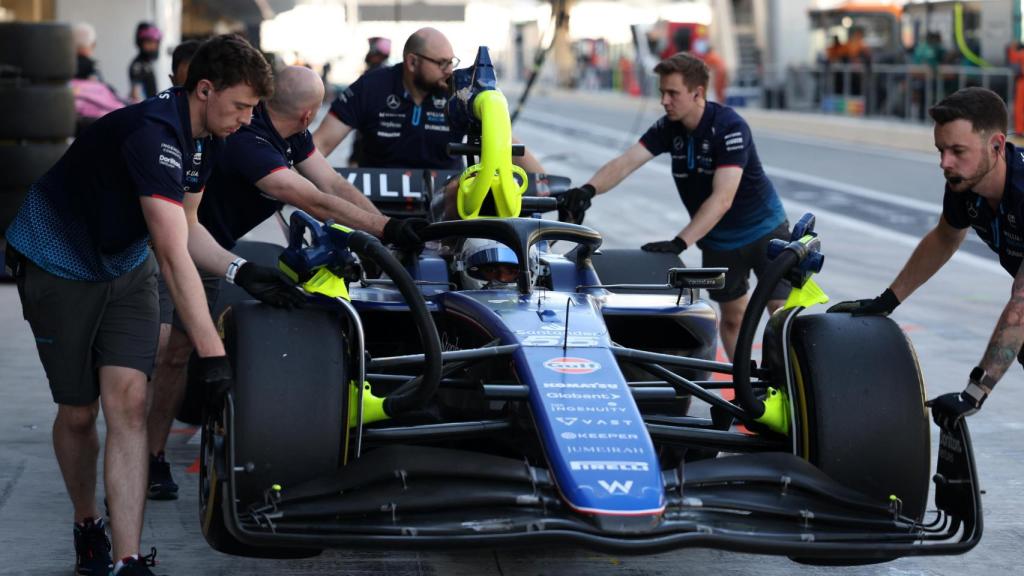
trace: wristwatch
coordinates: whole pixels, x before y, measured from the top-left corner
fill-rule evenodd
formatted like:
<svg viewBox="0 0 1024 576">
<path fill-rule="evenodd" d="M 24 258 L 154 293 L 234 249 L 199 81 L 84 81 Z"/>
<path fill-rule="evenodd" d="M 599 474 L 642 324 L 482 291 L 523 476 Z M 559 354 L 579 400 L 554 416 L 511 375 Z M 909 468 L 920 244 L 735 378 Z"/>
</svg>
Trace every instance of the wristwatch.
<svg viewBox="0 0 1024 576">
<path fill-rule="evenodd" d="M 969 374 L 969 382 L 963 393 L 972 399 L 977 406 L 980 407 L 992 390 L 996 383 L 987 373 L 982 367 L 976 365 Z"/>
<path fill-rule="evenodd" d="M 225 274 L 225 280 L 231 284 L 235 284 L 235 277 L 239 269 L 247 262 L 244 258 L 238 257 L 232 261 L 229 265 Z"/>
</svg>

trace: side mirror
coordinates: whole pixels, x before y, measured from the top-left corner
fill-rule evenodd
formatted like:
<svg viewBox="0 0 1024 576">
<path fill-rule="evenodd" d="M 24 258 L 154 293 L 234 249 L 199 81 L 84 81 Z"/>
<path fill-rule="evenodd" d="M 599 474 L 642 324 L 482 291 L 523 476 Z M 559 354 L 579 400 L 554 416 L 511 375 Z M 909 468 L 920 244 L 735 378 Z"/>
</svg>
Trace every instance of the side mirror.
<svg viewBox="0 0 1024 576">
<path fill-rule="evenodd" d="M 726 268 L 670 268 L 668 271 L 668 284 L 674 288 L 679 289 L 694 289 L 717 290 L 724 288 L 725 284 L 725 275 L 728 269 Z"/>
</svg>

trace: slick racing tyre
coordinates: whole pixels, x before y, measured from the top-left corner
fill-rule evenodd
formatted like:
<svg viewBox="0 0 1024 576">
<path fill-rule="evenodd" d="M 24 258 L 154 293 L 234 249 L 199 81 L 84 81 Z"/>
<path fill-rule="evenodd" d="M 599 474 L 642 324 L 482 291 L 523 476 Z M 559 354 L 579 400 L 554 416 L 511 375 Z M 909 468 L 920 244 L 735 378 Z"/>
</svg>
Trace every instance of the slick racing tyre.
<svg viewBox="0 0 1024 576">
<path fill-rule="evenodd" d="M 277 259 L 284 247 L 266 242 L 242 241 L 237 243 L 232 252 L 248 261 L 265 266 L 277 267 Z M 206 401 L 204 391 L 199 383 L 189 380 L 186 385 L 186 391 L 177 416 L 177 420 L 199 426 L 202 414 L 202 407 Z M 244 289 L 221 279 L 216 300 L 211 307 L 212 317 L 216 320 L 220 318 L 228 308 L 240 302 L 254 300 Z"/>
<path fill-rule="evenodd" d="M 68 84 L 50 85 L 34 85 L 0 80 L 0 110 L 5 111 L 0 116 L 0 140 L 62 140 L 74 136 L 76 127 L 76 115 L 72 88 Z"/>
<path fill-rule="evenodd" d="M 226 438 L 224 431 L 224 413 L 207 413 L 204 419 L 201 436 L 200 454 L 201 462 L 198 481 L 201 530 L 205 539 L 211 547 L 221 553 L 249 557 L 282 559 L 293 558 L 306 558 L 316 556 L 322 551 L 315 549 L 293 548 L 277 548 L 265 546 L 253 546 L 242 543 L 228 530 L 224 515 L 232 512 L 230 508 L 225 508 L 227 483 L 227 467 L 225 454 Z"/>
<path fill-rule="evenodd" d="M 235 370 L 235 382 L 230 395 L 234 415 L 217 436 L 215 423 L 204 424 L 203 476 L 200 483 L 200 506 L 204 536 L 213 548 L 236 555 L 268 557 L 298 557 L 318 554 L 319 550 L 283 548 L 251 547 L 240 542 L 226 530 L 224 514 L 230 512 L 218 498 L 223 498 L 227 480 L 222 471 L 230 469 L 230 459 L 220 458 L 222 465 L 218 468 L 217 447 L 234 446 L 234 466 L 242 470 L 234 474 L 236 505 L 242 510 L 262 502 L 270 486 L 280 485 L 286 493 L 290 487 L 307 480 L 334 474 L 339 466 L 342 449 L 343 403 L 342 393 L 348 382 L 345 360 L 344 322 L 338 314 L 316 307 L 284 311 L 254 301 L 243 301 L 232 306 L 223 319 L 226 350 Z"/>
<path fill-rule="evenodd" d="M 852 317 L 841 312 L 800 316 L 794 321 L 790 336 L 794 360 L 795 403 L 800 454 L 835 480 L 881 503 L 889 503 L 891 494 L 899 499 L 902 514 L 915 520 L 922 519 L 927 504 L 930 470 L 930 430 L 922 379 L 914 350 L 896 323 L 886 317 L 876 316 Z"/>
<path fill-rule="evenodd" d="M 684 264 L 678 255 L 664 252 L 648 252 L 638 249 L 603 249 L 592 257 L 592 264 L 602 284 L 666 284 L 668 279 L 668 269 L 684 267 Z M 610 289 L 613 293 L 652 294 L 651 290 Z"/>
<path fill-rule="evenodd" d="M 19 77 L 34 81 L 53 82 L 65 82 L 71 79 L 76 69 L 76 59 L 71 26 L 63 23 L 37 23 L 12 22 L 0 24 L 0 77 Z"/>
</svg>

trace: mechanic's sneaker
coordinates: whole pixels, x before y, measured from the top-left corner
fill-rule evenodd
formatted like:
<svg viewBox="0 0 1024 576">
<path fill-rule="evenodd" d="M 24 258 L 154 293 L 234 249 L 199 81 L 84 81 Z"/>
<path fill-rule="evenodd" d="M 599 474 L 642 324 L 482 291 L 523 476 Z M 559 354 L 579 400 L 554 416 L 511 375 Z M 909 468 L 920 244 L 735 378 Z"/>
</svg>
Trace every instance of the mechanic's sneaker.
<svg viewBox="0 0 1024 576">
<path fill-rule="evenodd" d="M 139 557 L 129 557 L 121 560 L 109 574 L 113 576 L 157 576 L 149 568 L 156 565 L 156 549 L 152 547 L 150 555 Z"/>
<path fill-rule="evenodd" d="M 76 555 L 76 574 L 86 576 L 107 576 L 112 568 L 111 554 L 111 544 L 106 534 L 103 520 L 88 519 L 81 525 L 76 523 L 74 527 L 74 540 Z"/>
<path fill-rule="evenodd" d="M 160 452 L 157 456 L 150 455 L 149 466 L 149 482 L 147 492 L 147 498 L 154 500 L 172 500 L 177 499 L 179 487 L 172 478 L 170 470 L 170 466 L 165 459 L 164 453 Z"/>
</svg>

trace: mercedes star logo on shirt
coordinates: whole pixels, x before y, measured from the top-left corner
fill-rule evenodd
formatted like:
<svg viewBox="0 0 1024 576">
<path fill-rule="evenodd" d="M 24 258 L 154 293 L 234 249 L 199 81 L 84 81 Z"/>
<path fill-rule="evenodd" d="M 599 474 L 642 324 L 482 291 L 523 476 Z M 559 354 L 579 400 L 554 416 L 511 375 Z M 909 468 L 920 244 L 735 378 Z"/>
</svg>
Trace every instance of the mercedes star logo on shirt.
<svg viewBox="0 0 1024 576">
<path fill-rule="evenodd" d="M 391 109 L 398 109 L 400 105 L 399 99 L 396 95 L 392 94 L 387 97 L 386 102 L 387 106 Z"/>
</svg>

